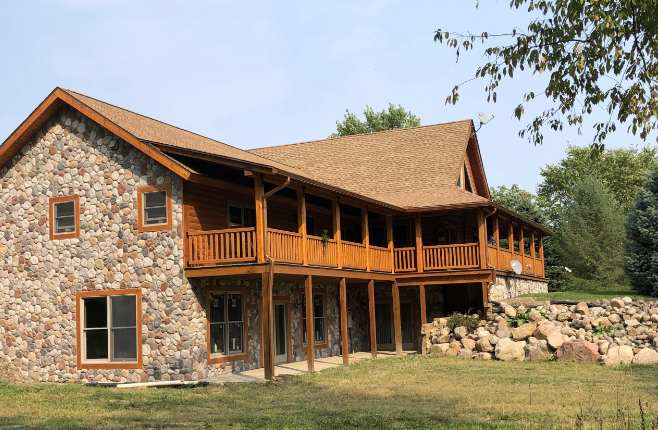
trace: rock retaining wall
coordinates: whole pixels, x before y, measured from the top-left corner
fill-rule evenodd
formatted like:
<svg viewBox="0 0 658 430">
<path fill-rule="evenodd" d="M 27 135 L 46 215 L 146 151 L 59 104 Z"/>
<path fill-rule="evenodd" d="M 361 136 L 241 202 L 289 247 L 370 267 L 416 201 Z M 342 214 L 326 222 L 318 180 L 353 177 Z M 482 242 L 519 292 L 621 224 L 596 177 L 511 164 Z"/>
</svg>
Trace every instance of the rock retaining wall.
<svg viewBox="0 0 658 430">
<path fill-rule="evenodd" d="M 513 298 L 523 294 L 540 293 L 548 293 L 548 282 L 534 279 L 501 275 L 497 275 L 495 283 L 490 288 L 490 299 L 493 301 L 502 301 L 506 299 Z"/>
</svg>

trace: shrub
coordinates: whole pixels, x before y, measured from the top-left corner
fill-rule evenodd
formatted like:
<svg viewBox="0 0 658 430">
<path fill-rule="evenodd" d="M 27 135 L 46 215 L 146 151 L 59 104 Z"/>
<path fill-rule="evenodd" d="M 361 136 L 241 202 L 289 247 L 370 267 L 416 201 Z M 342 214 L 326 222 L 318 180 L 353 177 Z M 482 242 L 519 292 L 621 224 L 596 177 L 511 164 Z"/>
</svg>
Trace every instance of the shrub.
<svg viewBox="0 0 658 430">
<path fill-rule="evenodd" d="M 463 326 L 467 328 L 471 332 L 477 328 L 479 324 L 479 320 L 471 317 L 467 315 L 461 314 L 455 311 L 450 317 L 447 322 L 447 327 L 453 330 L 458 327 Z"/>
</svg>

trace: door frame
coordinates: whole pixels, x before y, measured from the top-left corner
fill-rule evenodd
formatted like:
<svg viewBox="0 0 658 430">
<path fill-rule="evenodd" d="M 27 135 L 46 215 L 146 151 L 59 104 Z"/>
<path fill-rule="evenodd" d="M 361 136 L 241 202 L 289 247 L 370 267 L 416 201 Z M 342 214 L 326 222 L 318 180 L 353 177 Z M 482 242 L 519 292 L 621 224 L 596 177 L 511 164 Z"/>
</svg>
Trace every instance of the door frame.
<svg viewBox="0 0 658 430">
<path fill-rule="evenodd" d="M 292 343 L 291 320 L 291 300 L 289 296 L 285 297 L 281 296 L 274 296 L 272 302 L 274 306 L 277 302 L 286 304 L 287 314 L 286 316 L 287 320 L 287 343 L 288 347 L 287 356 L 287 363 L 291 363 L 293 361 L 292 348 Z"/>
<path fill-rule="evenodd" d="M 411 315 L 413 331 L 412 335 L 412 339 L 413 349 L 416 350 L 418 349 L 417 317 L 418 308 L 417 304 L 418 298 L 412 295 L 400 295 L 400 302 L 405 301 L 411 303 Z M 391 303 L 391 312 L 393 312 L 393 298 L 390 296 L 375 296 L 375 303 Z M 394 315 L 392 315 L 392 323 L 393 337 L 394 343 L 395 341 L 394 324 Z M 395 349 L 395 343 L 393 344 L 393 349 Z"/>
</svg>

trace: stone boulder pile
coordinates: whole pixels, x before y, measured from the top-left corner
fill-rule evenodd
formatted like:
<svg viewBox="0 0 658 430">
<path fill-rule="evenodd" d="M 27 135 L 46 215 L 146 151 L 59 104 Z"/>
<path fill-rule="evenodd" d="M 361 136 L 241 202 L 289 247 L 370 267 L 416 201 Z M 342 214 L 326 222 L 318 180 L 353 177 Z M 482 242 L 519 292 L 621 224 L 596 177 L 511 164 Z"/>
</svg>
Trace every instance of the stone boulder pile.
<svg viewBox="0 0 658 430">
<path fill-rule="evenodd" d="M 450 318 L 438 318 L 422 327 L 422 354 L 448 355 L 476 359 L 496 359 L 504 361 L 532 361 L 555 360 L 600 361 L 608 365 L 631 364 L 658 364 L 658 302 L 639 300 L 634 301 L 628 297 L 597 301 L 592 303 L 580 302 L 576 304 L 552 304 L 548 302 L 533 308 L 515 307 L 502 302 L 493 307 L 485 320 L 476 315 L 471 315 L 459 325 L 453 328 L 455 321 Z"/>
</svg>

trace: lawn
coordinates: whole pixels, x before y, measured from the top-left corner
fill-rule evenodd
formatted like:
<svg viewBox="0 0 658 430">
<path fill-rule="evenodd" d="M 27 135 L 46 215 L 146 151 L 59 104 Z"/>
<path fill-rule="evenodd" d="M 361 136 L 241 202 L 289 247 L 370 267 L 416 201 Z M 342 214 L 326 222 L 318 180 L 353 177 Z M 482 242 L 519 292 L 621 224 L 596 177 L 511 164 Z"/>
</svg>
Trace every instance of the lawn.
<svg viewBox="0 0 658 430">
<path fill-rule="evenodd" d="M 658 368 L 637 366 L 613 368 L 591 363 L 513 363 L 416 356 L 362 362 L 347 369 L 335 368 L 318 374 L 284 378 L 274 383 L 231 384 L 220 387 L 185 389 L 144 389 L 124 390 L 83 386 L 78 384 L 29 386 L 0 384 L 0 428 L 80 429 L 153 428 L 241 429 L 262 428 L 285 429 L 328 429 L 351 428 L 378 429 L 549 429 L 574 428 L 579 415 L 587 429 L 643 428 L 637 401 L 642 400 L 645 417 L 645 428 L 652 429 L 652 420 L 658 417 Z"/>
</svg>

